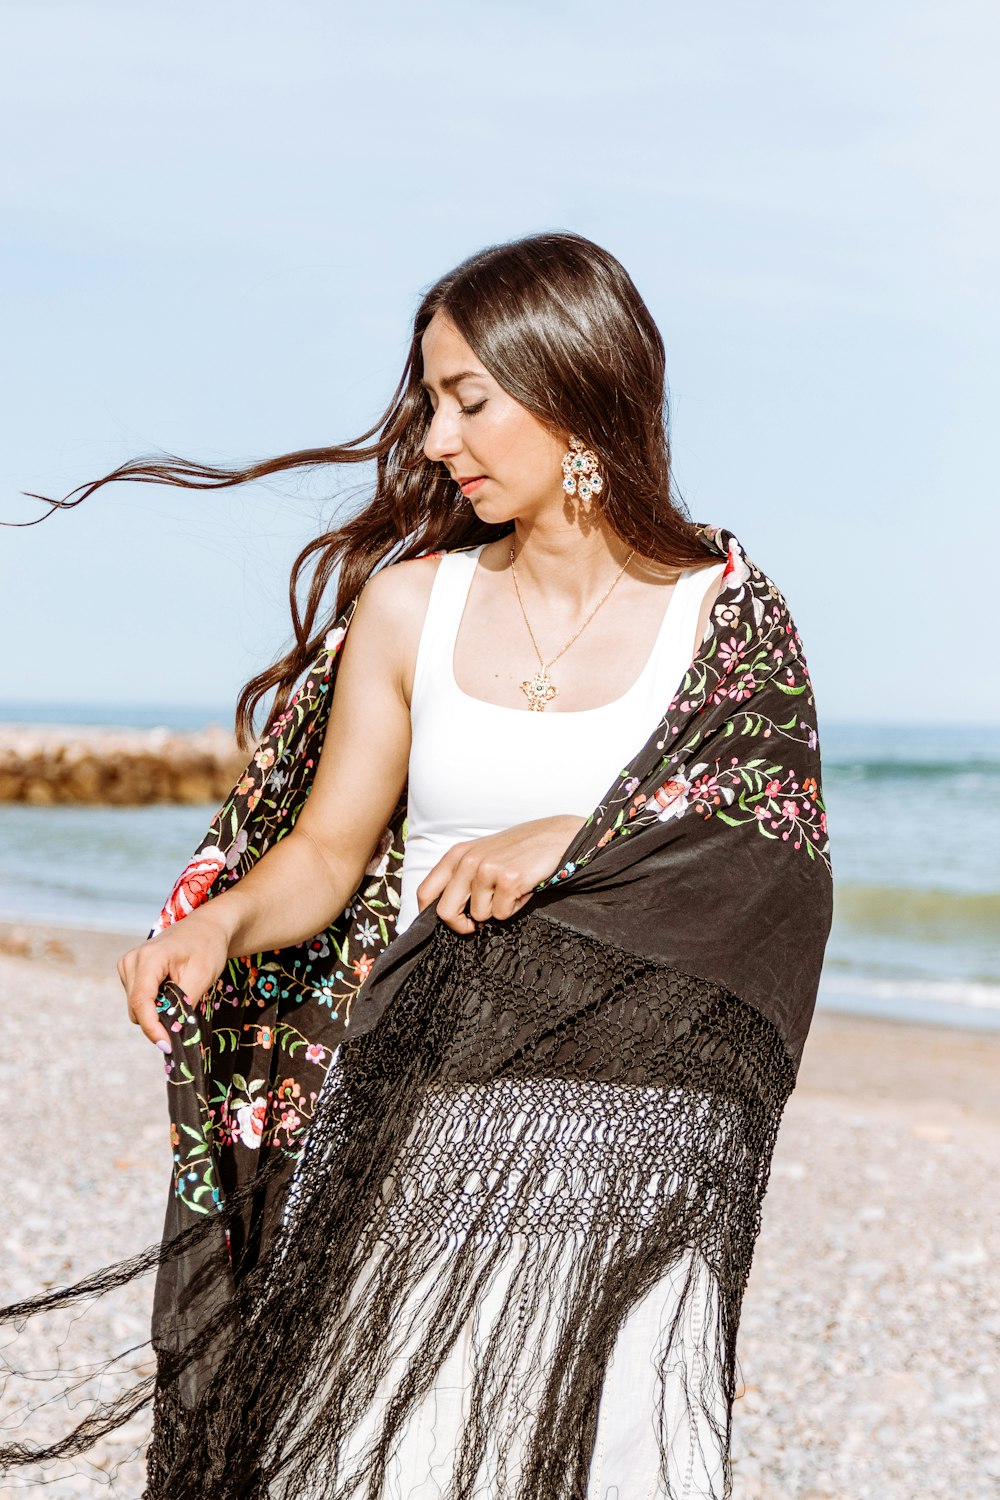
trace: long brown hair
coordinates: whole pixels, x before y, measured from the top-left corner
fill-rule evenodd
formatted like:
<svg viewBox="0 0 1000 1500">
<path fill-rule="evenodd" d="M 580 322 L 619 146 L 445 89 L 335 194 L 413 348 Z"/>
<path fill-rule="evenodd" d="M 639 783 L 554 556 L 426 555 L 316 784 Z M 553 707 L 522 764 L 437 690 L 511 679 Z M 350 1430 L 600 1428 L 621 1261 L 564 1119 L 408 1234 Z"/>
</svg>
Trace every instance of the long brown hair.
<svg viewBox="0 0 1000 1500">
<path fill-rule="evenodd" d="M 341 445 L 301 450 L 239 468 L 216 467 L 175 458 L 131 460 L 59 501 L 37 495 L 56 510 L 76 505 L 113 480 L 165 484 L 192 489 L 223 489 L 292 469 L 376 461 L 375 491 L 369 503 L 350 520 L 308 542 L 293 563 L 289 591 L 295 645 L 243 686 L 236 705 L 236 731 L 243 749 L 253 741 L 255 709 L 273 688 L 272 717 L 282 711 L 333 621 L 381 563 L 492 540 L 513 530 L 513 523 L 485 524 L 470 507 L 456 508 L 457 490 L 444 465 L 425 458 L 423 449 L 431 413 L 423 379 L 421 339 L 434 313 L 443 309 L 492 377 L 512 396 L 548 427 L 580 434 L 599 457 L 607 481 L 600 503 L 608 526 L 640 555 L 674 568 L 701 563 L 709 555 L 672 484 L 664 346 L 661 335 L 629 275 L 614 256 L 590 240 L 571 232 L 547 232 L 484 248 L 438 280 L 422 298 L 415 316 L 410 350 L 401 378 L 385 412 L 369 430 Z M 338 563 L 340 568 L 334 605 L 325 596 Z M 298 592 L 308 569 L 311 575 L 303 607 Z"/>
</svg>

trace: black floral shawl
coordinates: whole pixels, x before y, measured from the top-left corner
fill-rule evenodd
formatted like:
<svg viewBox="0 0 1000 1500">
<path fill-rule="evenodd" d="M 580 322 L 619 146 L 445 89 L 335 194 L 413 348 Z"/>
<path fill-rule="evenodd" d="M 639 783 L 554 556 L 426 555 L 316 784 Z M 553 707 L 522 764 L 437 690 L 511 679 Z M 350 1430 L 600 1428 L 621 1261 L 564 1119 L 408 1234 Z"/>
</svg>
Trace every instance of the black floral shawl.
<svg viewBox="0 0 1000 1500">
<path fill-rule="evenodd" d="M 730 1495 L 730 1419 L 736 1384 L 736 1334 L 778 1127 L 810 1027 L 833 901 L 815 705 L 800 638 L 783 596 L 723 527 L 699 526 L 702 542 L 727 565 L 707 631 L 675 697 L 564 853 L 558 869 L 514 916 L 459 936 L 428 907 L 395 939 L 406 822 L 405 791 L 350 903 L 325 932 L 296 947 L 235 960 L 197 1006 L 168 984 L 158 1002 L 175 1042 L 167 1070 L 174 1165 L 156 1288 L 153 1338 L 159 1361 L 147 1499 L 323 1496 L 379 1500 L 396 1443 L 488 1285 L 504 1282 L 504 1306 L 480 1348 L 467 1418 L 440 1481 L 447 1500 L 508 1495 L 515 1500 L 583 1500 L 607 1362 L 628 1312 L 680 1264 L 689 1269 L 656 1353 L 659 1378 L 681 1384 L 686 1424 L 720 1453 L 719 1478 L 699 1494 Z M 274 722 L 163 908 L 161 928 L 230 886 L 291 829 L 310 789 L 355 598 L 338 619 L 290 707 Z M 662 1494 L 681 1494 L 665 1455 L 678 1436 L 661 1410 Z M 712 1316 L 691 1316 L 710 1287 Z"/>
</svg>

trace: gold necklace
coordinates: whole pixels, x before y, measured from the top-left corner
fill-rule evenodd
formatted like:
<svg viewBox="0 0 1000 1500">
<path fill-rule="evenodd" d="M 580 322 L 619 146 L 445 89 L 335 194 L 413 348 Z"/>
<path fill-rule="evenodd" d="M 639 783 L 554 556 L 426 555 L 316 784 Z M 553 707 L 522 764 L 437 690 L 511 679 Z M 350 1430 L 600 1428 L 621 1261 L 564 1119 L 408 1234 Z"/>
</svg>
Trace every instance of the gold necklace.
<svg viewBox="0 0 1000 1500">
<path fill-rule="evenodd" d="M 510 551 L 510 565 L 519 604 L 540 665 L 539 670 L 531 677 L 521 682 L 520 686 L 528 698 L 531 711 L 543 711 L 547 702 L 552 700 L 559 692 L 547 674 L 547 668 L 553 664 L 576 639 L 611 593 L 634 555 L 633 549 L 609 587 L 574 634 L 547 664 L 543 660 L 525 611 L 514 567 L 514 547 L 512 543 Z"/>
</svg>

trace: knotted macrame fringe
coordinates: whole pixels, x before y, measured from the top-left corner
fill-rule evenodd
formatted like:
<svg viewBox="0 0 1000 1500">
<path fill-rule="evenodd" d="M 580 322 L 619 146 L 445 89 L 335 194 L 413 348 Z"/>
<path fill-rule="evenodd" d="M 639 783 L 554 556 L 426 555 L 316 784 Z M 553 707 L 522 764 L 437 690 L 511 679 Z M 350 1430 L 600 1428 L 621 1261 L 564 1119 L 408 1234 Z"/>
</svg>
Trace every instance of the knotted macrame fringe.
<svg viewBox="0 0 1000 1500">
<path fill-rule="evenodd" d="M 461 1350 L 468 1384 L 449 1447 L 437 1437 L 434 1478 L 446 1500 L 584 1500 L 602 1397 L 616 1343 L 638 1304 L 670 1287 L 669 1314 L 650 1352 L 660 1374 L 656 1415 L 663 1495 L 679 1500 L 685 1475 L 697 1466 L 712 1498 L 730 1493 L 729 1434 L 736 1379 L 736 1335 L 778 1123 L 793 1082 L 793 1071 L 772 1024 L 722 988 L 585 937 L 540 914 L 462 939 L 442 925 L 386 1016 L 371 1033 L 343 1046 L 328 1081 L 272 1252 L 238 1287 L 239 1315 L 213 1351 L 214 1374 L 191 1409 L 162 1392 L 147 1500 L 261 1495 L 271 1500 L 381 1500 L 407 1465 L 424 1462 L 418 1438 L 449 1362 Z"/>
</svg>

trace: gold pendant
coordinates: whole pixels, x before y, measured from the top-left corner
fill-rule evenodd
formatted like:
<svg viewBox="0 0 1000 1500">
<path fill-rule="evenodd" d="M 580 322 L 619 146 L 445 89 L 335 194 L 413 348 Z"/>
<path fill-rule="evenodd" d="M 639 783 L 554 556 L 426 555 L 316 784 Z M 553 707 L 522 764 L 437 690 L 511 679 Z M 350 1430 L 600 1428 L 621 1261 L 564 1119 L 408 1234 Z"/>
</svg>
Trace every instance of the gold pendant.
<svg viewBox="0 0 1000 1500">
<path fill-rule="evenodd" d="M 533 677 L 521 682 L 520 686 L 527 696 L 532 711 L 543 711 L 546 703 L 555 697 L 558 691 L 544 670 L 538 670 Z"/>
</svg>

